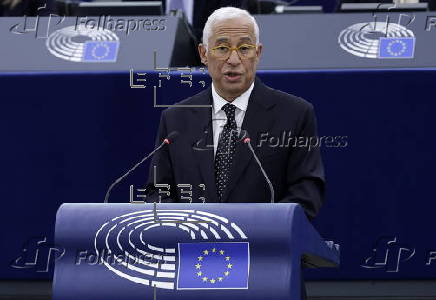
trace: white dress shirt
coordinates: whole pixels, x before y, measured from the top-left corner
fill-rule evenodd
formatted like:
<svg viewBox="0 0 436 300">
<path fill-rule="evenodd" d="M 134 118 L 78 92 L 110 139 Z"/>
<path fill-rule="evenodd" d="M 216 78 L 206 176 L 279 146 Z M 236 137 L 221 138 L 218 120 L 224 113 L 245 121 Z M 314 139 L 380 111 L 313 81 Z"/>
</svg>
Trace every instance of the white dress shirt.
<svg viewBox="0 0 436 300">
<path fill-rule="evenodd" d="M 219 138 L 224 126 L 227 121 L 227 117 L 225 113 L 222 109 L 223 106 L 229 102 L 223 98 L 217 93 L 212 82 L 212 95 L 213 99 L 212 120 L 213 137 L 214 149 L 214 155 L 216 154 Z M 249 98 L 254 87 L 254 81 L 249 88 L 242 94 L 230 103 L 236 106 L 235 113 L 235 120 L 237 125 L 238 131 L 240 131 L 244 118 L 247 109 Z"/>
</svg>

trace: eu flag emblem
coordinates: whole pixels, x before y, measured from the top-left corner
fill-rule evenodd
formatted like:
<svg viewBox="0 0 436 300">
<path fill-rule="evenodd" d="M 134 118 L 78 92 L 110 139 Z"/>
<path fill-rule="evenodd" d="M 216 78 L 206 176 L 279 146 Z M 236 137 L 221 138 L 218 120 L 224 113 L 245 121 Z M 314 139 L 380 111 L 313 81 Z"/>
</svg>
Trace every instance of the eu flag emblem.
<svg viewBox="0 0 436 300">
<path fill-rule="evenodd" d="M 249 251 L 249 242 L 229 242 L 227 243 L 178 243 L 179 260 L 177 289 L 181 290 L 186 289 L 248 289 L 249 263 L 250 256 Z"/>
<path fill-rule="evenodd" d="M 415 38 L 413 37 L 391 37 L 387 38 L 382 36 L 379 43 L 379 58 L 413 58 L 414 54 Z"/>
<path fill-rule="evenodd" d="M 118 41 L 88 41 L 84 43 L 84 47 L 83 60 L 85 62 L 116 62 L 119 43 Z"/>
</svg>

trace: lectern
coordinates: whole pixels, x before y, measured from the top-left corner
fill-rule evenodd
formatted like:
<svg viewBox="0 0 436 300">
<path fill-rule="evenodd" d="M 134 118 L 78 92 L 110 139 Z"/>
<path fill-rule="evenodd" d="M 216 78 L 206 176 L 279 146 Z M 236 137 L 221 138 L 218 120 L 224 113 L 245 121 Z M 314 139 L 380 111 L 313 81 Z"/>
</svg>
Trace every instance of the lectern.
<svg viewBox="0 0 436 300">
<path fill-rule="evenodd" d="M 63 204 L 56 213 L 55 244 L 65 249 L 64 255 L 56 261 L 53 284 L 53 299 L 109 300 L 134 299 L 181 300 L 234 300 L 249 299 L 300 300 L 300 283 L 301 261 L 312 267 L 333 267 L 339 265 L 339 247 L 333 243 L 324 241 L 308 221 L 301 207 L 297 204 L 281 203 L 268 204 L 264 203 L 200 204 L 91 204 Z"/>
</svg>

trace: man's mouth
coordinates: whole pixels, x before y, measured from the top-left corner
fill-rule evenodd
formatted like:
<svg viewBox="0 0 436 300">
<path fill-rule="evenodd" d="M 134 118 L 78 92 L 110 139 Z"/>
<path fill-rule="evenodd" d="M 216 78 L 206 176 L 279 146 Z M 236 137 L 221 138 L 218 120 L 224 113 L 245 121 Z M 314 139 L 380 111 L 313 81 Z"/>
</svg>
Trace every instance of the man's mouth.
<svg viewBox="0 0 436 300">
<path fill-rule="evenodd" d="M 241 78 L 242 74 L 243 73 L 235 72 L 225 72 L 224 74 L 226 79 L 229 81 L 237 81 Z"/>
</svg>

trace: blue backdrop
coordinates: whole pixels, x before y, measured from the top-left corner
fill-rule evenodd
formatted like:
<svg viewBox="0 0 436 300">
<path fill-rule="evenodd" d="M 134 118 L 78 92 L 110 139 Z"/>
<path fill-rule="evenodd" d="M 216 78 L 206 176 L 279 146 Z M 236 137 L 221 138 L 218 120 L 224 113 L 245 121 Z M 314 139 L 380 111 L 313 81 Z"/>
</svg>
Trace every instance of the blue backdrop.
<svg viewBox="0 0 436 300">
<path fill-rule="evenodd" d="M 257 74 L 267 85 L 302 97 L 314 104 L 318 118 L 319 136 L 346 136 L 347 145 L 343 147 L 322 147 L 327 179 L 327 199 L 315 224 L 322 236 L 341 244 L 341 266 L 340 270 L 311 271 L 307 276 L 313 279 L 403 279 L 436 278 L 436 262 L 430 259 L 436 254 L 436 243 L 433 238 L 435 203 L 433 199 L 434 159 L 434 134 L 436 105 L 433 94 L 436 70 L 381 70 L 338 71 L 262 71 Z M 1 160 L 2 179 L 0 189 L 3 205 L 0 215 L 2 221 L 0 271 L 0 278 L 51 278 L 51 267 L 45 272 L 43 261 L 33 262 L 35 249 L 39 249 L 40 261 L 45 253 L 47 262 L 54 259 L 47 255 L 52 247 L 56 209 L 64 202 L 102 202 L 106 189 L 113 180 L 122 174 L 152 149 L 162 107 L 154 107 L 153 85 L 158 83 L 158 73 L 147 72 L 146 88 L 129 88 L 129 72 L 117 73 L 76 73 L 0 74 L 1 104 L 0 116 Z M 210 81 L 206 74 L 194 73 L 191 87 L 180 83 L 181 77 L 174 73 L 169 81 L 161 77 L 161 88 L 157 88 L 157 104 L 171 104 L 202 89 L 201 80 Z M 148 165 L 144 165 L 113 191 L 111 202 L 129 202 L 129 184 L 139 188 L 146 180 Z M 132 82 L 142 84 L 136 77 Z M 46 242 L 37 243 L 47 236 Z"/>
</svg>

